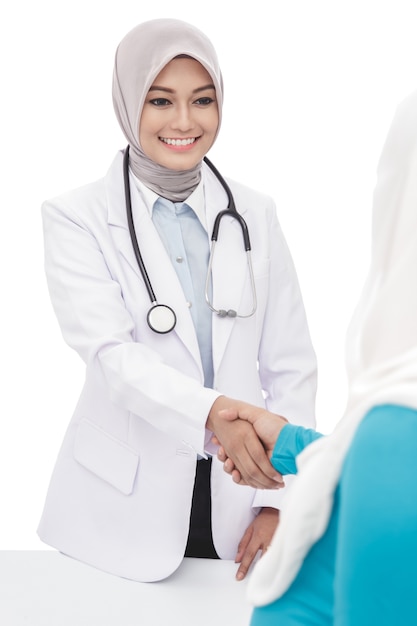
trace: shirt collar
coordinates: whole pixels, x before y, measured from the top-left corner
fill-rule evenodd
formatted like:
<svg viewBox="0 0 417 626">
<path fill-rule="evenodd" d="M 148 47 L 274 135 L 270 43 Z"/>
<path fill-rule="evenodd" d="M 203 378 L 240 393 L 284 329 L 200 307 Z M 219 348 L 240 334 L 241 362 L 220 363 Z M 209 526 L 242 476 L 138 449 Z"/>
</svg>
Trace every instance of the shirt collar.
<svg viewBox="0 0 417 626">
<path fill-rule="evenodd" d="M 184 202 L 193 210 L 204 228 L 207 232 L 207 225 L 205 211 L 205 201 L 203 176 L 198 185 L 190 195 Z M 135 182 L 136 187 L 141 195 L 151 218 L 152 218 L 153 208 L 156 202 L 159 198 L 158 194 L 144 185 L 130 170 Z"/>
</svg>

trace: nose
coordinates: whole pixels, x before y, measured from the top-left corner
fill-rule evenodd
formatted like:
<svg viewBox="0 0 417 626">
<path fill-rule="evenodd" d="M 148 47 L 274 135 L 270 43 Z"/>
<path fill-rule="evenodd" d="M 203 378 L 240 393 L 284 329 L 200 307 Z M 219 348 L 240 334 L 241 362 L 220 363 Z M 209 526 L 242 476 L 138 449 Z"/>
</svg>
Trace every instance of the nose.
<svg viewBox="0 0 417 626">
<path fill-rule="evenodd" d="M 185 104 L 184 105 L 178 106 L 175 110 L 175 114 L 172 120 L 172 127 L 183 132 L 188 131 L 194 127 L 194 122 L 191 107 Z"/>
</svg>

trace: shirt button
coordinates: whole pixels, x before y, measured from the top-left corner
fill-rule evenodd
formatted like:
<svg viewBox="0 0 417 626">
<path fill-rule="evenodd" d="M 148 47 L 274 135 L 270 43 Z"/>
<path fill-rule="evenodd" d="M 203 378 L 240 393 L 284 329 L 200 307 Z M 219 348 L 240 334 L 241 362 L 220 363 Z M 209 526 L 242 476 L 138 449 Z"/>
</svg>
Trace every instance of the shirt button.
<svg viewBox="0 0 417 626">
<path fill-rule="evenodd" d="M 178 263 L 182 263 L 183 261 L 183 257 L 179 256 L 177 257 L 176 258 L 176 262 Z"/>
<path fill-rule="evenodd" d="M 191 308 L 192 307 L 192 303 L 188 301 L 187 300 L 186 304 L 188 308 Z"/>
</svg>

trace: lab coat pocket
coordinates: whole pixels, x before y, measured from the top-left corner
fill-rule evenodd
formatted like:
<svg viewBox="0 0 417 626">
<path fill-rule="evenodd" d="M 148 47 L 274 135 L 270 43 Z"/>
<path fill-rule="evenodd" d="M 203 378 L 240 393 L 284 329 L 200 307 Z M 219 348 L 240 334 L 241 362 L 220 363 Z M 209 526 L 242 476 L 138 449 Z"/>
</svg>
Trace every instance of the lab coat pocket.
<svg viewBox="0 0 417 626">
<path fill-rule="evenodd" d="M 88 419 L 82 418 L 78 426 L 74 446 L 74 458 L 84 467 L 126 495 L 131 495 L 139 463 L 139 454 L 126 444 L 110 435 Z"/>
</svg>

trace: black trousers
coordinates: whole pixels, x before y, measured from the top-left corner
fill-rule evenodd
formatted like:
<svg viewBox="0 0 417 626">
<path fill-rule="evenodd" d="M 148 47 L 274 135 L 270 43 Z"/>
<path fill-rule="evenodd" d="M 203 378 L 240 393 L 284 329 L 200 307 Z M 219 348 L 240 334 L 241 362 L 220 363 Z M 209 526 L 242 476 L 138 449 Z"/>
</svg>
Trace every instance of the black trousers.
<svg viewBox="0 0 417 626">
<path fill-rule="evenodd" d="M 210 479 L 212 458 L 198 460 L 191 509 L 189 534 L 185 554 L 186 557 L 212 558 L 216 559 L 219 558 L 215 550 L 212 537 L 211 520 L 211 498 Z"/>
</svg>

